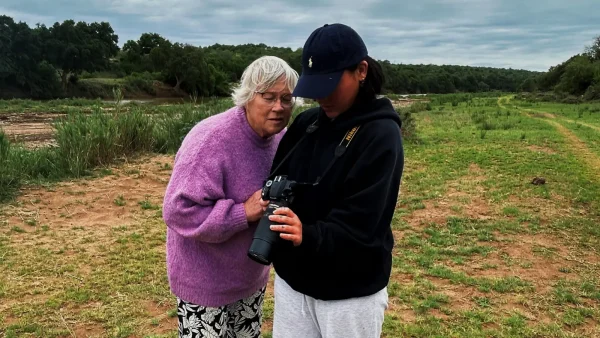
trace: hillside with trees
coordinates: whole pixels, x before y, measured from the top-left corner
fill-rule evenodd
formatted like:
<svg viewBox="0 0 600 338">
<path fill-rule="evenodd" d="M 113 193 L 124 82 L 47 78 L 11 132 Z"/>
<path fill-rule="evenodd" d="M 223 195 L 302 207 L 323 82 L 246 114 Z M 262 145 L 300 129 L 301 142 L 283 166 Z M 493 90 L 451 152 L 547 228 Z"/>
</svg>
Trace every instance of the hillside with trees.
<svg viewBox="0 0 600 338">
<path fill-rule="evenodd" d="M 550 67 L 549 71 L 538 75 L 527 80 L 523 86 L 523 91 L 534 92 L 550 92 L 554 95 L 545 98 L 554 100 L 560 99 L 566 102 L 574 102 L 596 100 L 600 100 L 600 36 L 597 36 L 591 45 L 585 47 L 583 53 L 575 55 L 557 66 Z"/>
<path fill-rule="evenodd" d="M 0 98 L 23 97 L 41 99 L 65 97 L 111 97 L 111 87 L 120 86 L 129 97 L 142 94 L 150 96 L 175 95 L 186 96 L 192 93 L 202 96 L 227 96 L 231 83 L 236 82 L 248 64 L 262 55 L 274 55 L 286 60 L 296 71 L 301 72 L 301 47 L 296 49 L 258 44 L 196 46 L 168 40 L 157 33 L 142 33 L 138 39 L 126 41 L 120 49 L 118 36 L 107 22 L 94 23 L 77 22 L 69 20 L 48 27 L 39 24 L 33 27 L 23 22 L 17 22 L 7 16 L 0 16 Z M 598 40 L 595 45 L 585 54 L 573 58 L 547 72 L 535 72 L 524 70 L 447 65 L 416 65 L 396 64 L 386 60 L 380 60 L 386 76 L 385 92 L 400 94 L 502 91 L 507 92 L 545 90 L 564 90 L 574 94 L 586 93 L 589 87 L 598 83 Z M 593 89 L 590 95 L 595 97 L 597 89 Z"/>
</svg>

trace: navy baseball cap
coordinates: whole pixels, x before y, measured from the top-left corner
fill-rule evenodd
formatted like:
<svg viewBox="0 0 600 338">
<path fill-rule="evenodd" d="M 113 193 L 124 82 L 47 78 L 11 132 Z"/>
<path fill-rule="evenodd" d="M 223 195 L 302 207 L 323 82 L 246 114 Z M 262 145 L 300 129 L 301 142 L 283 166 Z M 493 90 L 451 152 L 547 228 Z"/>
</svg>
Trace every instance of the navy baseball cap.
<svg viewBox="0 0 600 338">
<path fill-rule="evenodd" d="M 362 39 L 355 30 L 344 24 L 336 23 L 334 24 L 326 24 L 312 32 L 304 45 L 302 55 L 302 73 L 293 92 L 293 96 L 314 99 L 328 97 L 336 88 L 345 69 L 359 63 L 368 56 L 368 51 Z"/>
</svg>

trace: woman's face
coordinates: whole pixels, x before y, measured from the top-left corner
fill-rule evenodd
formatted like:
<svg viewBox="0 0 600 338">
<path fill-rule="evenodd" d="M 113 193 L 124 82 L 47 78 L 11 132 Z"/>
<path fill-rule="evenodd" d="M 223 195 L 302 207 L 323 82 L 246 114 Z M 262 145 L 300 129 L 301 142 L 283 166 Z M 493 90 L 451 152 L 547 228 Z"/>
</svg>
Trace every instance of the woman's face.
<svg viewBox="0 0 600 338">
<path fill-rule="evenodd" d="M 354 102 L 359 90 L 360 81 L 366 78 L 368 67 L 367 61 L 362 61 L 355 71 L 350 71 L 346 70 L 342 76 L 341 79 L 336 88 L 328 97 L 316 100 L 329 118 L 334 118 L 336 117 L 350 108 Z"/>
<path fill-rule="evenodd" d="M 281 78 L 271 87 L 266 90 L 262 93 L 256 93 L 254 97 L 246 106 L 246 113 L 249 124 L 257 133 L 260 137 L 267 138 L 281 132 L 287 125 L 291 117 L 291 113 L 293 105 L 293 98 L 284 78 Z"/>
</svg>

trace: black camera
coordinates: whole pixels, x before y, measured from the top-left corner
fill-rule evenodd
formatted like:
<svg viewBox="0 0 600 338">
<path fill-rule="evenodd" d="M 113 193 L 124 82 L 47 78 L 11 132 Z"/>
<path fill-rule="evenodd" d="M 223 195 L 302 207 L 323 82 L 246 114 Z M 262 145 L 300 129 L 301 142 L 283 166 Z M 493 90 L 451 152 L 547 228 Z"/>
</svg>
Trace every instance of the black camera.
<svg viewBox="0 0 600 338">
<path fill-rule="evenodd" d="M 262 190 L 261 195 L 263 200 L 268 200 L 269 204 L 259 222 L 250 247 L 248 253 L 249 257 L 260 264 L 267 265 L 271 264 L 272 258 L 272 254 L 281 239 L 278 232 L 275 232 L 270 229 L 271 224 L 278 224 L 269 220 L 269 216 L 278 208 L 283 207 L 289 207 L 294 197 L 294 189 L 298 183 L 294 181 L 288 180 L 286 175 L 277 176 L 272 180 L 266 181 Z"/>
</svg>

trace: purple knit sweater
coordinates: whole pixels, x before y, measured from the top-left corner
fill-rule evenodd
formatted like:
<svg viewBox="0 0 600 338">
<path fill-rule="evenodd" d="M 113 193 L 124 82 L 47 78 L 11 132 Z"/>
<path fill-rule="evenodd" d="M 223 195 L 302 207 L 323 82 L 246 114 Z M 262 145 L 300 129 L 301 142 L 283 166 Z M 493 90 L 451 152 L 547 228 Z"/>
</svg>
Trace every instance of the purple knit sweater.
<svg viewBox="0 0 600 338">
<path fill-rule="evenodd" d="M 222 306 L 247 297 L 266 285 L 269 275 L 269 267 L 258 264 L 247 257 L 247 251 L 251 243 L 256 224 L 248 224 L 245 214 L 244 203 L 255 191 L 261 189 L 263 181 L 267 178 L 277 146 L 285 131 L 264 140 L 252 129 L 247 121 L 244 108 L 234 107 L 225 112 L 206 118 L 195 126 L 184 139 L 175 159 L 172 175 L 164 196 L 163 217 L 167 227 L 167 270 L 170 287 L 173 294 L 188 302 L 211 307 Z"/>
</svg>

